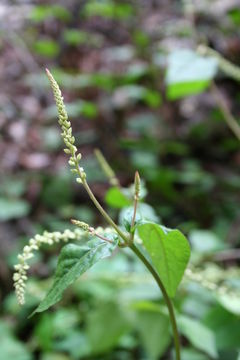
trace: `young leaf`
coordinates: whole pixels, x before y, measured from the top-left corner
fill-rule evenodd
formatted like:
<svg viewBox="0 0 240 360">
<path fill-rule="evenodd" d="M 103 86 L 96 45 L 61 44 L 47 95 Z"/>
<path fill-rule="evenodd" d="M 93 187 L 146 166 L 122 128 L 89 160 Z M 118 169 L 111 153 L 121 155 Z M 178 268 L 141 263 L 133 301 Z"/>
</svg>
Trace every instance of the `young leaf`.
<svg viewBox="0 0 240 360">
<path fill-rule="evenodd" d="M 108 205 L 115 208 L 122 208 L 131 205 L 131 202 L 123 193 L 118 187 L 111 187 L 107 192 L 105 196 L 105 200 Z"/>
<path fill-rule="evenodd" d="M 80 245 L 70 244 L 66 245 L 62 250 L 60 254 L 53 284 L 46 296 L 42 301 L 33 314 L 44 311 L 56 303 L 60 300 L 65 289 L 75 281 L 81 275 L 101 259 L 110 256 L 112 252 L 117 246 L 117 240 L 112 240 L 113 244 L 94 238 L 84 245 L 78 246 Z"/>
<path fill-rule="evenodd" d="M 151 221 L 156 222 L 154 221 L 159 221 L 159 218 L 155 212 L 155 210 L 149 205 L 145 203 L 139 203 L 137 209 L 136 215 L 135 224 L 139 224 L 147 221 Z M 134 210 L 132 206 L 130 207 L 125 207 L 120 211 L 119 218 L 119 224 L 123 226 L 124 226 L 127 231 L 130 231 L 132 220 Z"/>
<path fill-rule="evenodd" d="M 157 272 L 169 296 L 174 297 L 178 286 L 182 278 L 190 256 L 190 247 L 188 242 L 184 235 L 180 231 L 176 230 L 167 229 L 157 224 L 151 223 L 147 223 L 138 226 L 138 232 Z"/>
</svg>

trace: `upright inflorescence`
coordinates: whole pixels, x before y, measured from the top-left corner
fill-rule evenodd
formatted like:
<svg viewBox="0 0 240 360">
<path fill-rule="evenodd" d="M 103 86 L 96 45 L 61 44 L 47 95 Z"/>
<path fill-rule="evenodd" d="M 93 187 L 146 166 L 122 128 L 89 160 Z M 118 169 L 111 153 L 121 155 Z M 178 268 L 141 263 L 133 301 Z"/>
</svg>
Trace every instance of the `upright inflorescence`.
<svg viewBox="0 0 240 360">
<path fill-rule="evenodd" d="M 73 232 L 67 229 L 63 233 L 59 232 L 54 232 L 50 233 L 46 231 L 41 235 L 37 235 L 29 240 L 29 244 L 23 248 L 23 253 L 18 255 L 19 263 L 14 266 L 15 270 L 16 270 L 13 276 L 14 284 L 15 289 L 18 302 L 21 305 L 23 305 L 25 301 L 25 297 L 24 297 L 27 278 L 27 271 L 29 268 L 28 260 L 34 257 L 34 251 L 40 250 L 39 249 L 42 244 L 52 245 L 61 241 L 66 242 L 70 240 L 80 240 L 84 236 L 85 232 L 80 229 L 75 229 Z"/>
<path fill-rule="evenodd" d="M 137 200 L 138 201 L 140 197 L 141 183 L 140 177 L 138 171 L 136 171 L 135 175 L 134 184 L 134 188 L 135 188 L 134 192 L 135 192 L 134 196 L 135 200 Z"/>
<path fill-rule="evenodd" d="M 76 180 L 78 183 L 82 183 L 82 181 L 86 178 L 86 174 L 83 168 L 78 165 L 81 159 L 81 153 L 77 153 L 77 148 L 75 145 L 75 138 L 72 134 L 72 130 L 71 123 L 68 119 L 68 116 L 65 107 L 61 91 L 56 81 L 48 69 L 45 69 L 50 82 L 58 111 L 58 116 L 59 120 L 58 121 L 61 127 L 62 131 L 61 135 L 63 139 L 66 146 L 64 150 L 66 154 L 70 155 L 69 164 L 72 168 L 71 171 L 79 176 Z"/>
</svg>

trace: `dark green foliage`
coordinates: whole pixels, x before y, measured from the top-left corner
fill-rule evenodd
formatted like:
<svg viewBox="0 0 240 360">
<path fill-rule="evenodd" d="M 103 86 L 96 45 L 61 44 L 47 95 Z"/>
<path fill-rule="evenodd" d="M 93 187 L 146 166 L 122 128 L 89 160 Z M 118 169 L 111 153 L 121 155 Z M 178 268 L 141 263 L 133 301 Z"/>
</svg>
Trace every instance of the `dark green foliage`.
<svg viewBox="0 0 240 360">
<path fill-rule="evenodd" d="M 1 272 L 0 277 L 1 298 L 0 359 L 28 360 L 38 358 L 42 360 L 102 359 L 113 360 L 173 359 L 172 345 L 166 309 L 158 290 L 145 270 L 126 250 L 97 264 L 66 291 L 61 304 L 56 304 L 53 310 L 26 320 L 28 315 L 36 308 L 51 286 L 51 280 L 35 280 L 48 277 L 56 270 L 58 248 L 49 250 L 44 248 L 44 254 L 35 258 L 40 264 L 33 264 L 31 279 L 27 286 L 28 300 L 25 309 L 19 309 L 10 288 L 11 271 L 18 251 L 34 233 L 41 232 L 46 228 L 51 231 L 62 230 L 69 226 L 69 218 L 79 218 L 94 225 L 105 225 L 84 193 L 62 169 L 66 169 L 66 158 L 62 154 L 59 131 L 56 125 L 56 111 L 43 70 L 47 66 L 52 70 L 63 90 L 66 106 L 73 124 L 76 141 L 84 156 L 84 165 L 97 197 L 116 218 L 120 209 L 119 222 L 122 228 L 129 230 L 131 226 L 133 192 L 127 187 L 132 181 L 136 168 L 145 180 L 149 192 L 137 210 L 137 223 L 154 222 L 180 229 L 189 238 L 192 250 L 191 265 L 197 266 L 198 272 L 204 279 L 210 277 L 217 286 L 230 285 L 234 293 L 216 293 L 184 278 L 174 300 L 183 345 L 182 360 L 239 360 L 240 329 L 239 322 L 240 307 L 239 298 L 235 293 L 240 289 L 237 257 L 240 242 L 239 221 L 239 142 L 230 131 L 212 93 L 212 79 L 223 94 L 230 110 L 239 122 L 239 84 L 220 69 L 216 61 L 210 56 L 204 57 L 195 51 L 200 43 L 208 44 L 226 58 L 239 66 L 239 7 L 225 1 L 193 2 L 193 14 L 187 6 L 189 2 L 133 1 L 74 1 L 54 4 L 47 0 L 43 6 L 28 0 L 27 11 L 19 0 L 14 8 L 9 7 L 9 13 L 14 15 L 14 20 L 9 20 L 9 16 L 2 16 L 2 40 L 0 45 L 2 66 L 1 106 L 0 253 Z M 103 174 L 92 156 L 94 147 L 99 147 L 112 165 L 124 188 L 108 190 Z M 106 338 L 101 330 L 106 318 Z M 230 258 L 222 260 L 222 252 Z M 17 239 L 16 247 L 12 239 Z"/>
</svg>

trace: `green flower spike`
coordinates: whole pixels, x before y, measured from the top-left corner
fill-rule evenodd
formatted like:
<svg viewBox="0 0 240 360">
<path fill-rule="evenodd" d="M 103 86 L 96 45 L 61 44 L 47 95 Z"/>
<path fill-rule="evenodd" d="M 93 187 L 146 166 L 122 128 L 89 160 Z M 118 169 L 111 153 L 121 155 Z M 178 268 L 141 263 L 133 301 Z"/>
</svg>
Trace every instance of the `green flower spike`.
<svg viewBox="0 0 240 360">
<path fill-rule="evenodd" d="M 58 112 L 58 121 L 61 127 L 62 132 L 61 135 L 63 139 L 66 147 L 63 151 L 67 154 L 71 156 L 68 162 L 71 167 L 72 167 L 71 171 L 76 174 L 80 176 L 75 180 L 79 183 L 82 183 L 83 180 L 87 178 L 83 168 L 78 166 L 81 159 L 81 155 L 79 152 L 77 155 L 77 149 L 75 145 L 75 139 L 72 134 L 72 130 L 71 123 L 68 119 L 68 116 L 65 107 L 61 91 L 56 81 L 48 69 L 45 69 L 52 88 Z"/>
</svg>

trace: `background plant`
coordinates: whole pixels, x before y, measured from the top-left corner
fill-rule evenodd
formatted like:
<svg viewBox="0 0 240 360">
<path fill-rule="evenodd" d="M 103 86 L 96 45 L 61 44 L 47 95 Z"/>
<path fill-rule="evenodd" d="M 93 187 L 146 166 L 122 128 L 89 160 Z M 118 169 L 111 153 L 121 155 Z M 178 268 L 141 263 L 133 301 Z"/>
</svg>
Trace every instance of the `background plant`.
<svg viewBox="0 0 240 360">
<path fill-rule="evenodd" d="M 193 252 L 192 263 L 196 264 L 200 280 L 207 276 L 211 284 L 239 286 L 232 269 L 238 267 L 239 221 L 238 185 L 239 181 L 239 142 L 228 128 L 211 88 L 200 89 L 200 94 L 192 95 L 196 88 L 194 81 L 179 88 L 190 90 L 183 97 L 172 101 L 167 98 L 165 72 L 169 53 L 180 48 L 195 50 L 204 42 L 234 64 L 239 64 L 238 23 L 238 9 L 233 2 L 209 2 L 205 4 L 149 2 L 137 6 L 128 2 L 124 16 L 111 13 L 91 14 L 88 4 L 87 16 L 80 8 L 78 2 L 60 6 L 18 5 L 14 8 L 6 6 L 1 23 L 1 97 L 1 221 L 1 299 L 2 329 L 1 346 L 4 359 L 11 356 L 13 345 L 26 357 L 56 357 L 76 358 L 87 355 L 71 354 L 72 343 L 91 336 L 94 327 L 89 325 L 88 309 L 96 309 L 96 318 L 100 318 L 99 299 L 112 299 L 129 310 L 130 325 L 100 352 L 102 358 L 136 358 L 156 356 L 159 342 L 148 338 L 148 334 L 142 330 L 142 324 L 150 321 L 158 314 L 126 306 L 141 300 L 151 303 L 159 300 L 158 293 L 128 255 L 112 263 L 112 276 L 102 268 L 86 278 L 86 283 L 74 286 L 64 302 L 68 312 L 57 312 L 28 321 L 24 320 L 39 302 L 50 285 L 43 280 L 56 268 L 53 256 L 57 251 L 47 247 L 31 269 L 31 280 L 29 287 L 31 301 L 19 312 L 11 294 L 11 270 L 16 261 L 15 256 L 34 234 L 66 229 L 69 218 L 81 218 L 97 227 L 102 222 L 93 207 L 89 207 L 87 198 L 65 169 L 65 158 L 62 154 L 51 95 L 46 91 L 48 85 L 43 73 L 43 67 L 56 68 L 56 75 L 64 91 L 66 103 L 83 156 L 84 167 L 97 198 L 104 204 L 104 193 L 112 216 L 117 220 L 119 199 L 111 202 L 104 176 L 93 157 L 93 148 L 100 148 L 117 173 L 124 188 L 131 184 L 136 167 L 146 181 L 149 192 L 145 201 L 152 205 L 163 223 L 172 228 L 179 227 L 191 240 Z M 197 326 L 188 333 L 193 334 L 207 328 L 212 334 L 220 359 L 237 358 L 239 343 L 238 299 L 224 299 L 205 287 L 185 282 L 177 295 L 175 305 L 184 316 L 194 320 Z M 238 83 L 218 67 L 215 77 L 215 82 L 231 113 L 238 120 Z M 187 333 L 189 326 L 180 328 L 186 358 L 208 358 Z M 76 321 L 69 324 L 68 336 L 60 330 L 58 318 L 69 318 L 74 312 Z M 145 299 L 139 281 L 149 288 L 149 295 Z M 195 80 L 199 81 L 199 74 L 205 73 L 195 68 Z M 43 281 L 33 280 L 33 275 L 41 276 Z M 213 82 L 203 77 L 204 86 Z M 165 358 L 169 358 L 169 350 L 163 350 Z M 19 239 L 15 247 L 12 239 Z M 122 206 L 129 206 L 122 199 Z M 164 325 L 164 318 L 158 322 Z"/>
</svg>

